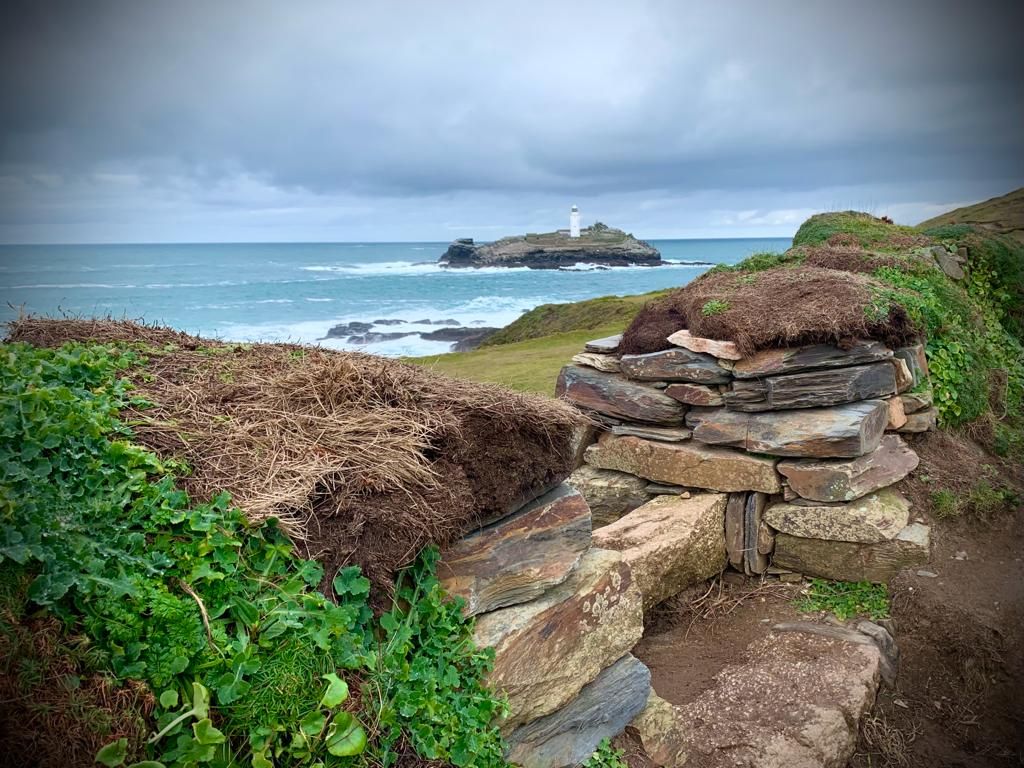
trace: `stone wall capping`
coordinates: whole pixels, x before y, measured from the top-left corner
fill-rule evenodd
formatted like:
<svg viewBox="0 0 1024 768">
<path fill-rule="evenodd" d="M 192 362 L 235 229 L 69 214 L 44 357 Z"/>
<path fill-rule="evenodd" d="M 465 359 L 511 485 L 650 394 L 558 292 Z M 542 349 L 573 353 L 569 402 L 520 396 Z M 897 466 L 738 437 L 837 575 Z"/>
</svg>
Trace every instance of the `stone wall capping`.
<svg viewBox="0 0 1024 768">
<path fill-rule="evenodd" d="M 619 359 L 615 356 L 611 354 L 603 354 L 587 352 L 583 352 L 575 355 L 571 358 L 571 362 L 578 365 L 587 366 L 604 372 L 615 373 L 620 372 L 620 366 Z"/>
<path fill-rule="evenodd" d="M 613 354 L 617 352 L 621 343 L 622 338 L 622 334 L 619 334 L 597 339 L 586 342 L 584 348 L 584 352 L 603 354 Z"/>
<path fill-rule="evenodd" d="M 896 393 L 896 379 L 893 366 L 888 360 L 876 363 L 781 375 L 749 380 L 738 380 L 733 383 L 732 389 L 724 394 L 725 405 L 728 409 L 750 412 L 829 406 L 883 397 Z"/>
<path fill-rule="evenodd" d="M 692 351 L 711 355 L 722 360 L 736 361 L 742 359 L 743 355 L 736 344 L 730 341 L 718 340 L 692 335 L 689 330 L 684 329 L 676 332 L 667 337 L 668 342 Z"/>
<path fill-rule="evenodd" d="M 620 362 L 622 373 L 629 378 L 640 381 L 682 381 L 707 384 L 727 383 L 730 379 L 730 372 L 721 367 L 713 356 L 691 351 L 680 347 L 675 347 L 670 349 L 652 353 L 632 355 L 621 355 Z"/>
<path fill-rule="evenodd" d="M 735 363 L 732 373 L 736 378 L 744 379 L 821 369 L 849 366 L 880 361 L 892 357 L 894 353 L 879 342 L 866 340 L 854 342 L 848 349 L 841 349 L 833 345 L 821 344 L 787 348 L 762 350 Z"/>
</svg>

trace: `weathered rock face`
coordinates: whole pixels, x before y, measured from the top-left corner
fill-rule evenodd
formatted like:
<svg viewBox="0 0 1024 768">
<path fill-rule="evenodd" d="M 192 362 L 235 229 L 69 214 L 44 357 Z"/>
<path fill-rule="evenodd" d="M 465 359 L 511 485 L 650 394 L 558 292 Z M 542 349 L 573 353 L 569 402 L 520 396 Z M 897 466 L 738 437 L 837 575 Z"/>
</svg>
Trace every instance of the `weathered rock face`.
<svg viewBox="0 0 1024 768">
<path fill-rule="evenodd" d="M 884 401 L 870 400 L 834 407 L 760 413 L 746 413 L 721 409 L 693 408 L 685 419 L 692 429 L 694 439 L 709 444 L 734 446 L 753 452 L 796 457 L 854 457 L 870 452 L 878 446 L 888 421 L 888 407 Z"/>
<path fill-rule="evenodd" d="M 474 267 L 527 267 L 535 269 L 554 269 L 571 267 L 581 262 L 613 266 L 630 266 L 634 265 L 657 266 L 663 263 L 657 249 L 619 230 L 600 224 L 582 230 L 578 239 L 559 233 L 507 237 L 488 244 L 476 244 L 469 238 L 457 239 L 440 258 L 439 263 L 445 266 L 457 268 Z"/>
<path fill-rule="evenodd" d="M 657 764 L 666 768 L 733 768 L 750 765 L 759 768 L 844 768 L 854 751 L 858 722 L 872 707 L 879 680 L 880 654 L 874 642 L 856 643 L 808 634 L 788 632 L 772 634 L 750 647 L 745 655 L 749 661 L 728 666 L 716 676 L 713 686 L 688 703 L 673 706 L 652 693 L 647 705 L 630 726 L 637 734 L 646 752 Z"/>
<path fill-rule="evenodd" d="M 894 396 L 886 399 L 889 410 L 889 415 L 886 430 L 895 430 L 905 425 L 907 421 L 902 399 L 898 396 Z"/>
<path fill-rule="evenodd" d="M 494 646 L 496 653 L 495 665 L 489 677 L 489 685 L 508 696 L 509 713 L 501 728 L 508 733 L 518 726 L 555 712 L 574 698 L 583 686 L 595 679 L 600 672 L 628 652 L 643 633 L 642 596 L 621 553 L 594 548 L 585 554 L 569 578 L 534 601 L 483 614 L 476 619 L 475 642 L 480 647 Z"/>
<path fill-rule="evenodd" d="M 506 760 L 524 768 L 565 768 L 578 765 L 587 760 L 603 739 L 617 736 L 645 706 L 650 694 L 650 673 L 646 666 L 628 654 L 598 675 L 595 680 L 582 688 L 575 699 L 557 712 L 518 728 L 510 735 Z"/>
<path fill-rule="evenodd" d="M 698 444 L 693 442 L 669 443 L 651 441 L 629 436 L 616 437 L 604 436 L 599 442 L 587 448 L 584 459 L 590 466 L 627 472 L 657 482 L 722 491 L 758 490 L 767 493 L 781 492 L 781 481 L 775 470 L 775 460 L 754 456 L 741 452 Z"/>
<path fill-rule="evenodd" d="M 903 529 L 894 539 L 874 544 L 854 543 L 805 538 L 780 533 L 776 537 L 774 564 L 808 575 L 846 581 L 868 581 L 887 584 L 901 569 L 927 563 L 929 556 L 929 530 L 926 526 L 914 523 Z"/>
<path fill-rule="evenodd" d="M 623 554 L 643 595 L 643 606 L 647 609 L 680 592 L 688 586 L 701 582 L 721 572 L 726 562 L 724 527 L 726 496 L 722 494 L 696 494 L 689 498 L 677 496 L 660 496 L 624 516 L 617 521 L 594 532 L 594 545 L 601 548 L 616 550 Z"/>
<path fill-rule="evenodd" d="M 771 377 L 755 380 L 741 380 L 734 382 L 732 389 L 723 396 L 728 409 L 750 412 L 829 406 L 895 394 L 896 386 L 893 366 L 888 362 Z"/>
<path fill-rule="evenodd" d="M 850 501 L 898 482 L 916 468 L 919 462 L 917 455 L 896 435 L 885 435 L 875 451 L 850 460 L 782 460 L 777 466 L 778 471 L 786 477 L 790 488 L 803 499 L 827 502 Z"/>
<path fill-rule="evenodd" d="M 570 365 L 563 368 L 559 375 L 556 386 L 556 395 L 581 407 L 612 417 L 650 423 L 678 424 L 682 422 L 685 412 L 685 406 L 654 388 L 625 380 L 613 374 L 604 373 L 588 367 Z"/>
<path fill-rule="evenodd" d="M 725 383 L 729 381 L 729 371 L 720 366 L 714 357 L 678 347 L 663 351 L 637 355 L 622 355 L 620 362 L 622 373 L 631 379 L 650 381 L 684 381 L 707 384 Z"/>
<path fill-rule="evenodd" d="M 772 504 L 765 511 L 765 521 L 779 532 L 807 538 L 860 543 L 877 543 L 893 539 L 908 525 L 910 504 L 903 496 L 889 487 L 847 503 L 836 505 L 816 504 L 812 502 Z"/>
<path fill-rule="evenodd" d="M 567 485 L 562 485 L 528 505 L 516 514 L 465 538 L 446 549 L 438 566 L 438 575 L 445 590 L 466 600 L 465 615 L 472 615 L 523 602 L 536 598 L 549 588 L 564 581 L 583 553 L 590 546 L 591 520 L 590 511 L 582 494 Z"/>
<path fill-rule="evenodd" d="M 904 361 L 907 365 L 913 377 L 913 386 L 917 386 L 923 380 L 928 377 L 928 370 L 927 361 L 923 345 L 919 344 L 900 348 L 894 350 L 894 356 Z"/>
<path fill-rule="evenodd" d="M 720 406 L 724 404 L 723 396 L 717 387 L 691 383 L 673 383 L 664 390 L 665 394 L 685 404 L 701 406 Z"/>
<path fill-rule="evenodd" d="M 733 368 L 733 376 L 741 379 L 762 377 L 818 369 L 845 367 L 878 361 L 892 357 L 893 353 L 880 343 L 872 341 L 862 341 L 855 344 L 849 349 L 843 350 L 831 345 L 814 345 L 784 349 L 763 350 L 736 362 Z"/>
<path fill-rule="evenodd" d="M 930 250 L 939 268 L 949 277 L 955 280 L 964 280 L 965 274 L 957 258 L 941 246 L 933 246 Z"/>
<path fill-rule="evenodd" d="M 670 335 L 667 340 L 673 344 L 692 351 L 711 355 L 716 358 L 734 361 L 740 360 L 743 356 L 738 347 L 734 342 L 710 339 L 692 335 L 689 331 L 684 329 Z"/>
<path fill-rule="evenodd" d="M 612 435 L 628 435 L 653 440 L 672 442 L 678 442 L 690 439 L 693 431 L 680 427 L 648 427 L 632 425 L 616 425 L 611 428 Z"/>
<path fill-rule="evenodd" d="M 897 391 L 901 393 L 906 391 L 914 386 L 914 377 L 909 367 L 903 358 L 895 357 L 890 360 L 894 368 L 894 372 L 896 381 Z"/>
<path fill-rule="evenodd" d="M 918 433 L 928 431 L 932 431 L 936 429 L 938 412 L 935 408 L 928 408 L 928 409 L 915 412 L 906 416 L 906 423 L 896 431 L 907 433 Z"/>
<path fill-rule="evenodd" d="M 770 559 L 767 552 L 762 550 L 770 534 L 763 523 L 763 515 L 768 499 L 767 494 L 752 492 L 746 495 L 744 506 L 744 572 L 748 575 L 758 575 L 763 574 L 769 565 Z"/>
<path fill-rule="evenodd" d="M 571 362 L 575 364 L 594 368 L 600 371 L 615 373 L 620 370 L 620 363 L 618 358 L 613 355 L 588 352 L 583 352 L 573 356 Z"/>
<path fill-rule="evenodd" d="M 901 395 L 905 414 L 912 414 L 930 407 L 933 403 L 933 394 L 931 390 L 924 390 L 926 391 L 908 393 Z"/>
<path fill-rule="evenodd" d="M 725 539 L 728 561 L 733 568 L 739 571 L 744 571 L 745 551 L 745 509 L 746 493 L 729 493 L 725 515 Z"/>
<path fill-rule="evenodd" d="M 644 479 L 628 473 L 596 468 L 585 464 L 573 472 L 566 482 L 578 490 L 584 497 L 591 511 L 592 525 L 594 529 L 611 523 L 649 501 L 655 496 L 647 490 L 648 482 Z"/>
</svg>

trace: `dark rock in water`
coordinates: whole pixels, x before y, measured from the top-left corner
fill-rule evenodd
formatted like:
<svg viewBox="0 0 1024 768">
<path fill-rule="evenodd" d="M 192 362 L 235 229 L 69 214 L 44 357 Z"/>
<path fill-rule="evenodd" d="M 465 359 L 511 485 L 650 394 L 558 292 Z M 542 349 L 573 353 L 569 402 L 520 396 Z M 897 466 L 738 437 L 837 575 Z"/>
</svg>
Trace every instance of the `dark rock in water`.
<svg viewBox="0 0 1024 768">
<path fill-rule="evenodd" d="M 460 322 L 454 319 L 433 320 L 427 319 L 423 319 L 421 320 L 413 321 L 413 324 L 424 325 L 461 326 Z"/>
<path fill-rule="evenodd" d="M 335 326 L 328 330 L 325 338 L 344 338 L 356 334 L 366 333 L 372 328 L 373 324 L 364 322 L 349 322 L 351 323 L 340 324 Z"/>
<path fill-rule="evenodd" d="M 456 328 L 446 327 L 433 331 L 422 333 L 421 336 L 424 340 L 457 342 L 475 336 L 485 335 L 497 329 L 493 328 L 472 328 L 460 327 Z"/>
<path fill-rule="evenodd" d="M 580 765 L 593 753 L 602 740 L 618 735 L 645 706 L 651 690 L 649 669 L 632 655 L 628 654 L 601 672 L 597 678 L 582 688 L 575 699 L 560 710 L 518 728 L 511 734 L 506 759 L 525 768 L 563 768 Z"/>
<path fill-rule="evenodd" d="M 488 327 L 484 327 L 476 329 L 477 333 L 468 336 L 455 343 L 451 351 L 459 352 L 470 351 L 479 347 L 482 342 L 500 329 Z"/>
<path fill-rule="evenodd" d="M 394 325 L 407 324 L 408 321 L 403 320 L 399 319 L 379 319 L 374 321 L 374 325 L 392 326 Z"/>
<path fill-rule="evenodd" d="M 559 232 L 508 237 L 489 244 L 475 244 L 471 238 L 458 239 L 451 244 L 445 254 L 440 257 L 439 264 L 450 267 L 527 267 L 535 269 L 558 269 L 571 268 L 578 263 L 596 264 L 602 266 L 658 266 L 664 264 L 658 251 L 647 243 L 639 240 L 624 232 L 596 222 L 592 227 L 582 230 L 579 238 L 570 238 L 567 233 Z"/>
<path fill-rule="evenodd" d="M 369 332 L 364 334 L 351 336 L 347 339 L 348 343 L 359 345 L 371 344 L 399 339 L 404 337 L 416 335 L 414 332 L 391 332 L 387 333 L 373 332 Z"/>
</svg>

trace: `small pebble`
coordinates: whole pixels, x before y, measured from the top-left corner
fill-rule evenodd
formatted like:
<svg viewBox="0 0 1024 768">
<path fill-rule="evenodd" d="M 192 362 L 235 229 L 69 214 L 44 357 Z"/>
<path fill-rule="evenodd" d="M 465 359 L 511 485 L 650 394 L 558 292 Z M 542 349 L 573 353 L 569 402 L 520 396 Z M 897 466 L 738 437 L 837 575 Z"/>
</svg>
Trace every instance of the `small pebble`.
<svg viewBox="0 0 1024 768">
<path fill-rule="evenodd" d="M 897 698 L 892 701 L 895 705 L 905 709 L 909 709 L 909 706 L 904 700 Z"/>
<path fill-rule="evenodd" d="M 938 574 L 931 571 L 925 570 L 919 570 L 915 573 L 920 577 L 933 578 L 937 578 Z"/>
<path fill-rule="evenodd" d="M 968 559 L 968 553 L 962 550 L 961 551 L 957 551 L 954 555 L 953 559 L 962 561 Z"/>
</svg>

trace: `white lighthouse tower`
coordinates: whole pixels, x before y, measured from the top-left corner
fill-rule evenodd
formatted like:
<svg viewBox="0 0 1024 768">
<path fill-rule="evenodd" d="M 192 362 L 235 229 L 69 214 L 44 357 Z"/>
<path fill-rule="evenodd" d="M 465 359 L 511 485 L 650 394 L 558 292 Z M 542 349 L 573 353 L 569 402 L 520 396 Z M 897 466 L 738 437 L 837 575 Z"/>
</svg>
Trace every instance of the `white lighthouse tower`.
<svg viewBox="0 0 1024 768">
<path fill-rule="evenodd" d="M 577 205 L 572 205 L 570 213 L 570 238 L 580 238 L 580 214 Z"/>
</svg>

